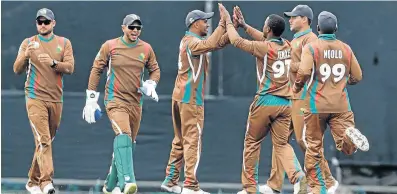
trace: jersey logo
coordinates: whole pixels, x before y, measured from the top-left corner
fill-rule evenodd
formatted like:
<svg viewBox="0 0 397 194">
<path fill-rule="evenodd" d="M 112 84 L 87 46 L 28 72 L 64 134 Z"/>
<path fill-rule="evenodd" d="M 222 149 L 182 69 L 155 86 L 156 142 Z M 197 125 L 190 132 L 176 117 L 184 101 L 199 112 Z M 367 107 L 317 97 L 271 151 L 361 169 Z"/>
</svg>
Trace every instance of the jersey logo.
<svg viewBox="0 0 397 194">
<path fill-rule="evenodd" d="M 145 54 L 144 53 L 140 53 L 139 58 L 139 60 L 143 62 L 145 58 Z"/>
<path fill-rule="evenodd" d="M 62 52 L 62 48 L 59 44 L 57 47 L 57 53 L 61 53 Z"/>
<path fill-rule="evenodd" d="M 298 40 L 294 46 L 296 48 L 298 48 L 300 43 Z"/>
</svg>

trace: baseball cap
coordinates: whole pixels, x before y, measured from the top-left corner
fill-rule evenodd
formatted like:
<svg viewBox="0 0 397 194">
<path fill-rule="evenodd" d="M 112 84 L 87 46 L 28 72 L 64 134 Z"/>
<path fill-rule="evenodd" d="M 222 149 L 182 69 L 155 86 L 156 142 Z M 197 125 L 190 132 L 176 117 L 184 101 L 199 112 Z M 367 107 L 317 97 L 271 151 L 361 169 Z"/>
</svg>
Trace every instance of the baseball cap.
<svg viewBox="0 0 397 194">
<path fill-rule="evenodd" d="M 49 20 L 54 20 L 55 18 L 54 14 L 50 9 L 46 8 L 43 8 L 39 10 L 38 11 L 36 15 L 36 19 L 37 19 L 42 16 L 43 17 L 44 17 Z"/>
<path fill-rule="evenodd" d="M 308 19 L 313 20 L 313 13 L 312 9 L 309 6 L 305 5 L 298 5 L 290 12 L 284 12 L 284 16 L 288 17 L 301 16 L 307 17 Z"/>
<path fill-rule="evenodd" d="M 137 21 L 139 22 L 139 26 L 142 26 L 142 24 L 141 20 L 139 16 L 135 14 L 129 14 L 128 16 L 127 14 L 123 20 L 123 25 L 129 26 L 133 24 L 136 20 Z"/>
<path fill-rule="evenodd" d="M 331 12 L 325 11 L 323 11 L 319 14 L 318 19 L 318 23 L 320 30 L 325 31 L 336 31 L 337 29 L 337 17 L 333 14 Z"/>
<path fill-rule="evenodd" d="M 214 12 L 209 12 L 207 13 L 200 10 L 194 10 L 188 13 L 185 21 L 186 27 L 188 27 L 189 28 L 191 24 L 198 20 L 207 19 L 213 18 Z"/>
</svg>

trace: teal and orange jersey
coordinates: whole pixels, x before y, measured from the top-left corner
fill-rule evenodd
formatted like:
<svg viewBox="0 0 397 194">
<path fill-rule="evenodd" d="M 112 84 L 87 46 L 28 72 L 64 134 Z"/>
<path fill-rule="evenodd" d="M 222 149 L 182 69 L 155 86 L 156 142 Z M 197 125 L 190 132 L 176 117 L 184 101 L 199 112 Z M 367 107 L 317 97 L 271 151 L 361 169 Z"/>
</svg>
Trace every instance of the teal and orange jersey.
<svg viewBox="0 0 397 194">
<path fill-rule="evenodd" d="M 305 45 L 313 41 L 318 39 L 316 35 L 312 32 L 312 28 L 304 31 L 294 34 L 294 38 L 291 42 L 291 60 L 289 78 L 292 85 L 295 81 L 297 72 L 299 68 L 299 66 L 301 62 L 301 56 L 303 48 Z M 293 94 L 293 99 L 304 99 L 307 93 L 307 87 L 304 87 L 299 93 Z"/>
<path fill-rule="evenodd" d="M 219 25 L 213 33 L 206 39 L 189 31 L 185 33 L 185 35 L 180 42 L 178 62 L 178 74 L 175 81 L 175 86 L 173 92 L 172 99 L 178 102 L 200 105 L 204 105 L 205 85 L 209 63 L 208 58 L 208 52 L 224 47 L 229 41 L 227 34 L 224 34 L 225 30 L 224 23 L 221 21 Z"/>
<path fill-rule="evenodd" d="M 74 59 L 72 46 L 70 41 L 66 38 L 52 34 L 48 39 L 40 35 L 35 35 L 24 40 L 19 49 L 17 58 L 14 64 L 14 73 L 19 74 L 26 70 L 27 77 L 25 84 L 25 95 L 29 98 L 52 102 L 63 102 L 63 74 L 72 74 L 74 71 Z M 59 63 L 56 66 L 52 67 L 48 65 L 41 64 L 37 57 L 41 54 L 47 54 Z M 32 52 L 30 58 L 25 56 L 25 51 L 28 45 L 28 44 L 35 42 L 39 42 L 39 47 Z"/>
<path fill-rule="evenodd" d="M 292 93 L 288 77 L 289 67 L 291 60 L 291 48 L 290 43 L 286 40 L 281 38 L 262 41 L 255 41 L 247 40 L 239 36 L 232 24 L 228 24 L 227 29 L 231 43 L 236 47 L 241 49 L 255 56 L 256 58 L 257 82 L 257 95 L 264 96 L 269 94 L 273 96 L 277 96 L 286 99 L 291 99 Z"/>
<path fill-rule="evenodd" d="M 337 40 L 335 34 L 324 34 L 319 35 L 319 39 L 312 42 L 305 46 L 303 50 L 301 64 L 298 71 L 294 87 L 296 91 L 300 91 L 307 81 L 308 93 L 306 99 L 305 97 L 306 110 L 312 113 L 339 113 L 351 111 L 349 96 L 346 88 L 347 84 L 357 84 L 362 78 L 362 72 L 359 64 L 354 54 L 349 45 L 339 40 Z"/>
<path fill-rule="evenodd" d="M 100 78 L 100 76 L 105 69 L 107 70 L 107 79 L 105 87 L 105 95 L 104 100 L 105 104 L 110 101 L 120 101 L 125 103 L 141 105 L 143 99 L 142 94 L 138 92 L 138 88 L 142 86 L 145 67 L 148 70 L 150 79 L 158 83 L 160 79 L 160 69 L 154 52 L 150 44 L 138 38 L 134 43 L 128 43 L 121 37 L 117 38 L 106 41 L 101 47 L 95 58 L 90 74 L 88 86 L 88 90 L 92 90 L 96 91 Z"/>
</svg>

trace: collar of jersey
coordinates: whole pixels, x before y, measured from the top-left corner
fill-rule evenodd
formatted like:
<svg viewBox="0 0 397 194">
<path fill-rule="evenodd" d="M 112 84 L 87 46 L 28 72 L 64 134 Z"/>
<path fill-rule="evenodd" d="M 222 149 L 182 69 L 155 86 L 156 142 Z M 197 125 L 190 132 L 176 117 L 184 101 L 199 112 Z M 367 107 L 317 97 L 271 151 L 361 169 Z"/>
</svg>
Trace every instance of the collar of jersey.
<svg viewBox="0 0 397 194">
<path fill-rule="evenodd" d="M 55 35 L 53 33 L 52 36 L 49 38 L 48 39 L 39 34 L 38 36 L 41 41 L 48 42 L 52 40 L 53 39 Z"/>
<path fill-rule="evenodd" d="M 270 42 L 274 42 L 280 45 L 282 45 L 284 42 L 282 38 L 278 38 L 277 40 L 277 38 L 274 38 L 269 40 Z"/>
<path fill-rule="evenodd" d="M 120 39 L 122 42 L 124 44 L 128 47 L 130 48 L 136 46 L 139 41 L 139 37 L 134 43 L 129 43 L 125 42 L 125 39 L 124 41 L 123 36 L 121 36 Z"/>
<path fill-rule="evenodd" d="M 321 34 L 317 37 L 320 39 L 325 40 L 336 40 L 336 35 L 334 34 Z"/>
<path fill-rule="evenodd" d="M 186 31 L 185 35 L 190 35 L 198 38 L 202 40 L 203 38 L 204 40 L 204 38 L 192 32 L 188 31 Z"/>
<path fill-rule="evenodd" d="M 312 32 L 312 30 L 310 27 L 309 29 L 302 32 L 295 33 L 293 37 L 294 39 L 297 38 L 298 38 L 311 32 Z"/>
</svg>

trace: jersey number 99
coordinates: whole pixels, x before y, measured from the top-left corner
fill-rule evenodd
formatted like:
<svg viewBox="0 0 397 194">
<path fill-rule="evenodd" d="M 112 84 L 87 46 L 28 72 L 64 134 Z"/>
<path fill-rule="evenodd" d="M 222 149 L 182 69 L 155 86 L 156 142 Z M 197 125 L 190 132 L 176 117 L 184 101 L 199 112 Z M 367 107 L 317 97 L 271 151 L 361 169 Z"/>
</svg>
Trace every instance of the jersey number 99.
<svg viewBox="0 0 397 194">
<path fill-rule="evenodd" d="M 338 82 L 343 79 L 343 78 L 345 74 L 346 68 L 344 64 L 335 64 L 331 69 L 331 66 L 329 64 L 325 63 L 319 67 L 319 71 L 322 76 L 321 80 L 324 82 L 332 75 L 333 75 L 333 78 L 334 82 Z"/>
</svg>

